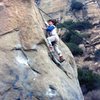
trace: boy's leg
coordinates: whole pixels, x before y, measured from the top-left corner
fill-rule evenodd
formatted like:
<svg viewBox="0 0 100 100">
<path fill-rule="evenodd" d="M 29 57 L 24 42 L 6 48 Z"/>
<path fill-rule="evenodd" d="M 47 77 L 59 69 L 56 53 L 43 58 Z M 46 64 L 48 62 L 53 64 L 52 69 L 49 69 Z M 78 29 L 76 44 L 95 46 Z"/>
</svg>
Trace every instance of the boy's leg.
<svg viewBox="0 0 100 100">
<path fill-rule="evenodd" d="M 56 40 L 56 37 L 55 36 L 51 36 L 47 38 L 47 40 L 49 44 L 49 46 L 52 46 L 52 42 Z"/>
<path fill-rule="evenodd" d="M 64 60 L 62 53 L 59 49 L 57 42 L 54 46 L 55 51 L 56 51 L 59 56 L 60 63 L 61 61 L 62 63 L 65 59 Z"/>
<path fill-rule="evenodd" d="M 54 46 L 55 51 L 56 51 L 59 56 L 62 56 L 61 50 L 60 52 L 57 42 Z"/>
<path fill-rule="evenodd" d="M 58 47 L 58 46 L 57 42 L 54 46 L 55 51 L 56 51 L 59 56 L 60 63 L 61 62 L 63 62 L 65 60 L 62 55 L 62 54 Z M 52 37 L 48 37 L 47 40 L 49 44 L 49 47 L 52 51 L 52 42 L 56 41 L 56 37 L 54 36 L 50 36 Z"/>
</svg>

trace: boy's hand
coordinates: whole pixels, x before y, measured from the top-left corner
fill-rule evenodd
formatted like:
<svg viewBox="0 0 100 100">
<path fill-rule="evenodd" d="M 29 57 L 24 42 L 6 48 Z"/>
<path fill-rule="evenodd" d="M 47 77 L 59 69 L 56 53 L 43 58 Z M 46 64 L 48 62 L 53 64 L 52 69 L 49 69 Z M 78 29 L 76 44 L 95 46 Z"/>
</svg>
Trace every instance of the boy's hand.
<svg viewBox="0 0 100 100">
<path fill-rule="evenodd" d="M 42 29 L 45 30 L 47 29 L 43 27 Z"/>
</svg>

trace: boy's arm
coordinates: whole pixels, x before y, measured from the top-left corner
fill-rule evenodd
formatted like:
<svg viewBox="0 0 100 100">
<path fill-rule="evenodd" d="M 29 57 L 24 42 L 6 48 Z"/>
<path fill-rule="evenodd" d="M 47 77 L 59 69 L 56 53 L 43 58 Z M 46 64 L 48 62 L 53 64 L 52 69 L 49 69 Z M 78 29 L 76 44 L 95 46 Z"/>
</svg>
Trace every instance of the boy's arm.
<svg viewBox="0 0 100 100">
<path fill-rule="evenodd" d="M 48 28 L 44 27 L 41 29 L 45 30 Z"/>
<path fill-rule="evenodd" d="M 45 30 L 46 30 L 49 25 L 45 19 L 44 22 L 46 27 L 41 28 Z"/>
<path fill-rule="evenodd" d="M 45 19 L 44 22 L 46 26 L 46 27 L 50 25 L 48 23 Z"/>
</svg>

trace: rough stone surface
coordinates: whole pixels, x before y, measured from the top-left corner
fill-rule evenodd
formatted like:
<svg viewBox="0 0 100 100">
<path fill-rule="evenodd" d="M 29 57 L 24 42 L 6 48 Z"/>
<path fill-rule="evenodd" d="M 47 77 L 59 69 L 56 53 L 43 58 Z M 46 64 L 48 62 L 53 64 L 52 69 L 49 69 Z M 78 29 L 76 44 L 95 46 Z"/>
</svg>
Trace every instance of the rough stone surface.
<svg viewBox="0 0 100 100">
<path fill-rule="evenodd" d="M 100 20 L 100 1 L 98 0 L 76 0 L 83 3 L 84 5 L 84 6 L 83 10 L 77 12 L 76 11 L 74 15 L 70 9 L 71 1 L 73 0 L 54 0 L 56 1 L 52 0 L 37 0 L 40 1 L 39 6 L 43 10 L 49 14 L 54 18 L 58 18 L 61 17 L 65 20 L 70 20 L 68 19 L 77 20 L 85 20 L 83 19 L 88 17 L 92 19 L 90 20 L 94 23 L 98 23 Z M 45 17 L 47 17 L 46 15 Z"/>
<path fill-rule="evenodd" d="M 62 64 L 63 70 L 56 65 L 49 57 L 48 54 L 48 50 L 45 44 L 45 43 L 37 44 L 45 38 L 44 33 L 42 29 L 43 25 L 42 19 L 40 15 L 38 10 L 34 4 L 33 0 L 0 0 L 0 100 L 83 100 L 83 96 L 81 91 L 77 77 L 77 71 L 75 62 L 71 53 L 67 47 L 66 48 L 65 44 L 60 41 L 60 47 L 64 55 L 66 61 Z"/>
<path fill-rule="evenodd" d="M 40 4 L 38 5 L 41 9 L 47 13 L 53 18 L 63 18 L 63 20 L 66 16 L 67 11 L 69 10 L 70 4 L 70 0 L 40 0 Z M 44 17 L 48 19 L 49 17 L 44 14 L 43 13 Z M 70 16 L 67 16 L 67 19 L 69 17 L 70 19 Z"/>
</svg>

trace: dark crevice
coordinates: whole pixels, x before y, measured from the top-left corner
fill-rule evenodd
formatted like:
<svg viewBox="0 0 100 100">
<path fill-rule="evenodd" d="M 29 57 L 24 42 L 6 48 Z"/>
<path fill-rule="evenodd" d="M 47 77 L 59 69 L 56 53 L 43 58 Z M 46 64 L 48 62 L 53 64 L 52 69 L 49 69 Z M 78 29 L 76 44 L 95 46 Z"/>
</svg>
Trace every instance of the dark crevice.
<svg viewBox="0 0 100 100">
<path fill-rule="evenodd" d="M 5 93 L 9 92 L 12 88 L 13 87 L 9 87 L 8 89 L 1 93 L 0 91 L 0 95 L 2 96 L 6 94 Z"/>
<path fill-rule="evenodd" d="M 35 3 L 39 6 L 41 2 L 41 0 L 35 0 Z"/>
<path fill-rule="evenodd" d="M 49 88 L 53 90 L 57 90 L 53 85 L 49 85 Z"/>
<path fill-rule="evenodd" d="M 25 51 L 36 51 L 37 53 L 37 49 L 33 48 L 35 49 L 22 49 Z"/>
<path fill-rule="evenodd" d="M 63 99 L 61 95 L 56 88 L 57 87 L 52 86 L 54 85 L 49 85 L 49 87 L 52 93 L 55 94 L 56 92 L 56 96 L 53 97 L 50 97 L 50 100 L 53 100 L 51 99 L 55 100 L 55 99 L 57 96 L 60 100 L 64 100 Z"/>
<path fill-rule="evenodd" d="M 70 78 L 71 79 L 73 78 L 71 76 L 73 75 L 69 73 L 61 66 L 57 66 Z M 70 75 L 69 76 L 69 74 L 70 74 Z"/>
<path fill-rule="evenodd" d="M 42 74 L 41 73 L 32 67 L 28 61 L 29 61 L 29 59 L 23 48 L 15 48 L 11 50 L 17 50 L 21 51 L 24 56 L 27 60 L 27 63 L 30 68 L 35 72 L 38 74 Z"/>
<path fill-rule="evenodd" d="M 38 74 L 42 74 L 41 73 L 32 67 L 31 66 L 28 62 L 29 67 L 35 72 Z"/>
<path fill-rule="evenodd" d="M 23 51 L 21 50 L 28 51 L 37 51 L 37 48 L 29 49 L 25 49 L 22 47 L 16 47 L 12 49 L 10 50 L 12 51 L 14 50 L 18 50 Z"/>
<path fill-rule="evenodd" d="M 38 100 L 42 100 L 38 97 L 34 97 Z"/>
<path fill-rule="evenodd" d="M 5 35 L 10 34 L 16 31 L 20 31 L 19 30 L 18 28 L 14 28 L 14 29 L 9 31 L 2 34 L 0 34 L 0 37 Z"/>
<path fill-rule="evenodd" d="M 86 47 L 90 47 L 95 46 L 99 44 L 100 44 L 100 41 L 96 41 L 98 42 L 92 44 L 86 45 Z"/>
</svg>

